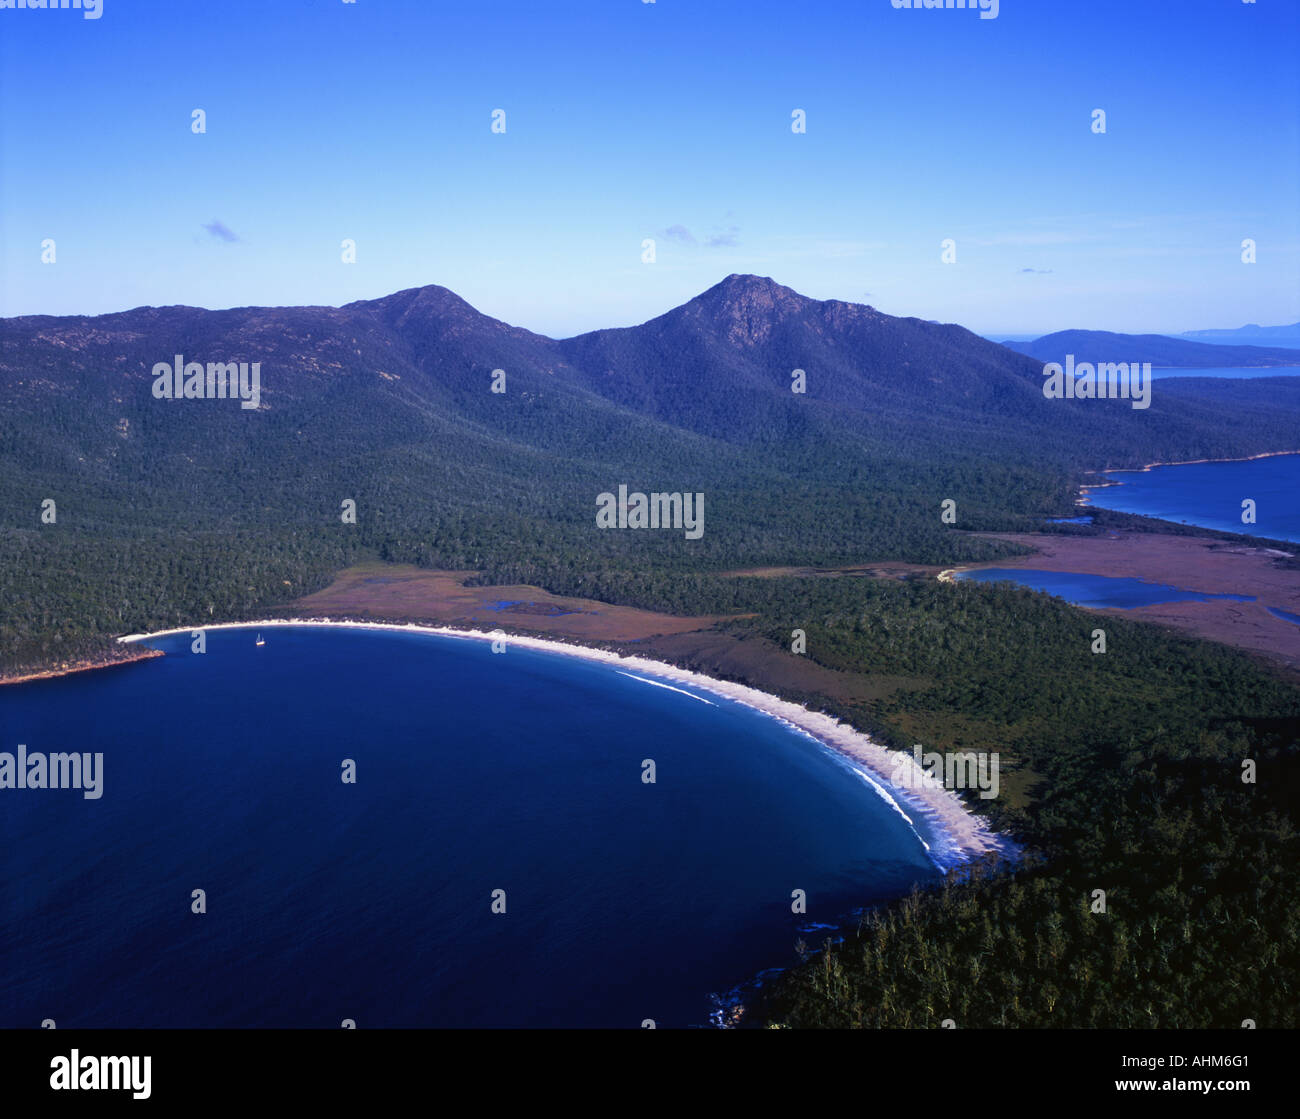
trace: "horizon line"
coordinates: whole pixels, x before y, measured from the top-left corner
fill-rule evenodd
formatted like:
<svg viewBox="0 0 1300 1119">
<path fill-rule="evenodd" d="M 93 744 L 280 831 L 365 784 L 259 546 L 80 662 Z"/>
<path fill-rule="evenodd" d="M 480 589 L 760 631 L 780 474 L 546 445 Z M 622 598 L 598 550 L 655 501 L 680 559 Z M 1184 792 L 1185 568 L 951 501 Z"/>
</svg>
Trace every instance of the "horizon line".
<svg viewBox="0 0 1300 1119">
<path fill-rule="evenodd" d="M 817 303 L 841 303 L 851 306 L 864 307 L 892 319 L 908 319 L 948 326 L 957 326 L 990 342 L 1001 336 L 1014 340 L 1038 340 L 1052 334 L 1077 331 L 1110 333 L 1140 336 L 1136 331 L 1111 331 L 1095 327 L 1068 327 L 1050 331 L 1004 330 L 978 331 L 960 322 L 947 322 L 914 314 L 897 314 L 881 311 L 872 304 L 843 299 L 816 299 L 769 276 L 733 272 L 681 303 L 675 304 L 657 314 L 626 326 L 608 326 L 566 335 L 549 335 L 491 315 L 477 307 L 451 288 L 435 282 L 400 289 L 339 304 L 322 303 L 241 304 L 224 307 L 209 307 L 185 303 L 142 304 L 117 310 L 94 313 L 0 315 L 0 323 L 37 318 L 64 319 L 96 319 L 142 311 L 191 310 L 212 314 L 237 311 L 262 310 L 304 310 L 313 309 L 342 310 L 362 304 L 378 302 L 411 292 L 420 292 L 435 288 L 448 293 L 485 318 L 554 341 L 563 341 L 609 330 L 633 329 L 653 321 L 698 299 L 731 279 L 762 280 L 789 291 L 807 301 Z M 1210 331 L 1228 333 L 1253 327 L 1272 329 L 1295 326 L 1300 333 L 1300 323 L 1280 323 L 1267 326 L 1254 322 L 1233 328 L 1205 327 L 1183 332 L 1143 331 L 1153 336 L 1211 344 L 1202 340 L 1185 338 L 1189 334 Z M 1256 343 L 1240 342 L 1241 346 L 1268 348 L 1268 339 Z"/>
</svg>

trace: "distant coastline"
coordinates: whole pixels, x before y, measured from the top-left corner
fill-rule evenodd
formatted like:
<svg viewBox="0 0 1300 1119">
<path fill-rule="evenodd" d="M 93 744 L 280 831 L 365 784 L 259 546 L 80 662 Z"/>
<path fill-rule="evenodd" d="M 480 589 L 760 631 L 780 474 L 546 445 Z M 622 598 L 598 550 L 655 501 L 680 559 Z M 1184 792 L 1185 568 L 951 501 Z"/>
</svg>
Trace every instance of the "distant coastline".
<svg viewBox="0 0 1300 1119">
<path fill-rule="evenodd" d="M 1300 450 L 1286 450 L 1282 451 L 1266 452 L 1250 456 L 1227 458 L 1208 458 L 1204 459 L 1149 463 L 1141 467 L 1116 467 L 1093 470 L 1086 472 L 1093 475 L 1102 476 L 1110 473 L 1123 472 L 1146 473 L 1158 467 L 1169 466 L 1253 461 L 1266 458 L 1300 454 Z M 1080 488 L 1080 496 L 1076 501 L 1076 506 L 1088 506 L 1088 493 L 1094 490 L 1112 487 L 1125 484 L 1118 481 L 1106 481 L 1106 482 L 1082 484 Z"/>
<path fill-rule="evenodd" d="M 129 651 L 118 650 L 105 652 L 18 675 L 0 676 L 0 686 L 32 682 L 38 680 L 56 678 L 93 670 L 129 664 L 164 656 L 162 651 L 150 649 L 133 649 Z"/>
<path fill-rule="evenodd" d="M 425 634 L 479 641 L 502 640 L 511 645 L 611 664 L 682 684 L 737 702 L 798 730 L 850 761 L 880 796 L 891 803 L 917 831 L 912 812 L 924 819 L 932 844 L 916 832 L 936 866 L 945 870 L 991 853 L 1013 860 L 1020 853 L 1017 844 L 993 831 L 984 819 L 972 812 L 954 791 L 925 783 L 910 754 L 888 748 L 837 719 L 748 686 L 720 680 L 662 662 L 552 639 L 491 631 L 469 630 L 427 625 L 313 618 L 220 623 L 121 636 L 117 641 L 132 645 L 155 638 L 192 633 L 194 629 L 273 629 L 279 627 L 343 627 Z M 900 764 L 915 771 L 910 788 L 898 789 L 890 780 Z"/>
<path fill-rule="evenodd" d="M 1160 365 L 1152 364 L 1152 369 L 1162 371 L 1174 370 L 1188 377 L 1204 376 L 1204 370 L 1235 369 L 1286 369 L 1297 368 L 1300 362 L 1294 360 L 1280 361 L 1255 365 L 1235 366 L 1204 366 Z M 1300 350 L 1296 350 L 1297 356 L 1300 357 Z M 1241 379 L 1239 378 L 1220 378 L 1224 379 Z"/>
</svg>

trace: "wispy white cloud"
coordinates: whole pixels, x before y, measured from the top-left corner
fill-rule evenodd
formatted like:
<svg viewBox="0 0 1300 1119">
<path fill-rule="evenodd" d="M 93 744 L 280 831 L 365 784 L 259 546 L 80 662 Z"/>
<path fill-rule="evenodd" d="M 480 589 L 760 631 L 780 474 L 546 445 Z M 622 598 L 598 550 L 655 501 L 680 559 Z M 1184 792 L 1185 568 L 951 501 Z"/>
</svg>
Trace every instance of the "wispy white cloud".
<svg viewBox="0 0 1300 1119">
<path fill-rule="evenodd" d="M 235 243 L 240 241 L 240 237 L 217 218 L 211 222 L 203 225 L 203 229 L 209 233 L 213 238 L 229 243 Z"/>
<path fill-rule="evenodd" d="M 715 226 L 712 233 L 703 236 L 702 245 L 707 248 L 733 248 L 739 245 L 740 226 L 731 225 L 727 227 Z M 681 244 L 698 245 L 702 242 L 686 227 L 680 224 L 676 224 L 665 229 L 660 236 Z"/>
</svg>

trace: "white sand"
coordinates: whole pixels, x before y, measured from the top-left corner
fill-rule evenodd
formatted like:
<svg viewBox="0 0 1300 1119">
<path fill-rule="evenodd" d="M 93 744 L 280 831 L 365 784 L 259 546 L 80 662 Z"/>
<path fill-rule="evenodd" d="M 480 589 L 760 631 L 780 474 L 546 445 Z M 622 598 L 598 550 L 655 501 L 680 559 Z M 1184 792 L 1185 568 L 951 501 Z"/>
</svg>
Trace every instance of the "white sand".
<svg viewBox="0 0 1300 1119">
<path fill-rule="evenodd" d="M 537 637 L 421 625 L 320 619 L 273 619 L 182 628 L 120 637 L 119 642 L 133 643 L 159 637 L 191 633 L 198 629 L 271 629 L 284 626 L 337 626 L 431 634 L 470 640 L 498 640 L 519 647 L 603 662 L 729 699 L 763 713 L 801 731 L 846 758 L 869 785 L 907 819 L 937 866 L 944 869 L 962 864 L 990 851 L 1012 859 L 1019 853 L 1015 843 L 991 830 L 983 819 L 970 811 L 955 793 L 928 779 L 909 753 L 888 749 L 842 721 L 745 685 L 719 680 L 657 661 Z M 894 784 L 891 778 L 901 772 L 911 779 Z"/>
</svg>

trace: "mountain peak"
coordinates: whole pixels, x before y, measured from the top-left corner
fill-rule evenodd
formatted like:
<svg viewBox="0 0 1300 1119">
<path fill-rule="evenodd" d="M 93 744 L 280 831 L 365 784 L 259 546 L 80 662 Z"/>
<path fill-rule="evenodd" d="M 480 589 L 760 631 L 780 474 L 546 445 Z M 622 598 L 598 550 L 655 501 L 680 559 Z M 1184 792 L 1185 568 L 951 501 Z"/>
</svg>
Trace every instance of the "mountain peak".
<svg viewBox="0 0 1300 1119">
<path fill-rule="evenodd" d="M 387 326 L 400 331 L 413 330 L 430 338 L 467 334 L 477 329 L 526 336 L 530 333 L 486 315 L 450 289 L 434 284 L 402 290 L 378 299 L 358 301 L 347 305 L 344 309 L 359 309 L 376 317 Z"/>
<path fill-rule="evenodd" d="M 744 274 L 732 274 L 677 310 L 690 317 L 707 320 L 734 344 L 756 344 L 769 338 L 775 324 L 806 309 L 812 301 L 767 277 Z"/>
<path fill-rule="evenodd" d="M 402 290 L 380 298 L 359 301 L 346 305 L 345 309 L 362 308 L 399 321 L 415 314 L 463 313 L 475 311 L 466 301 L 445 287 L 431 284 Z"/>
<path fill-rule="evenodd" d="M 733 273 L 703 293 L 699 298 L 711 298 L 715 301 L 733 302 L 746 300 L 764 302 L 771 306 L 778 306 L 783 303 L 798 304 L 806 303 L 807 299 L 791 289 L 780 284 L 770 278 L 751 274 L 741 274 Z"/>
</svg>

